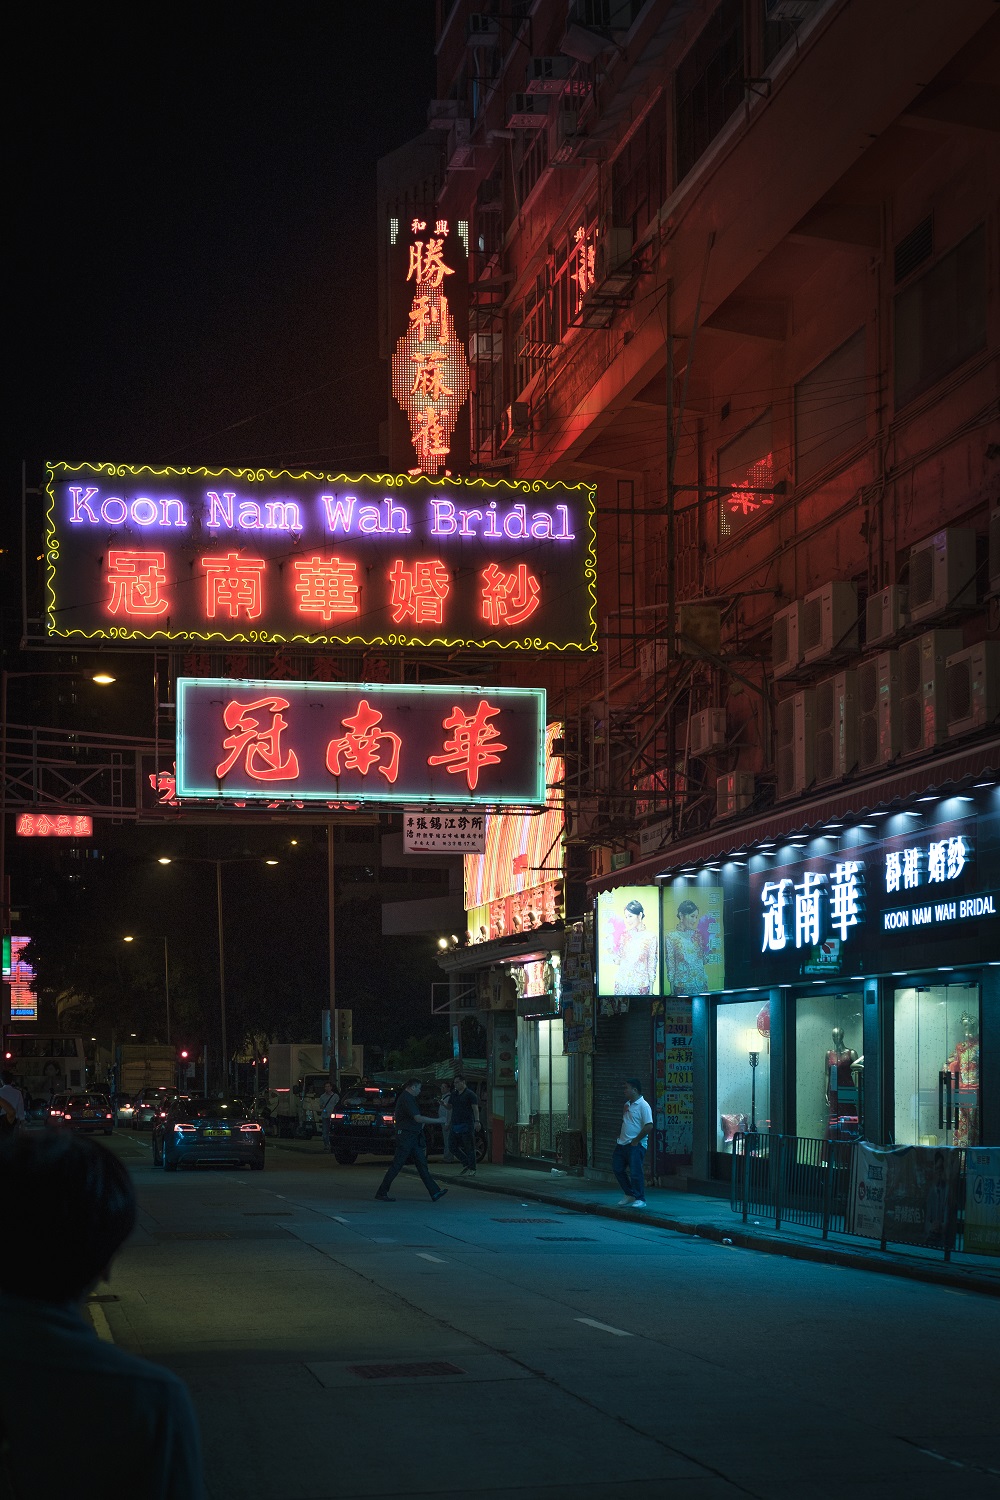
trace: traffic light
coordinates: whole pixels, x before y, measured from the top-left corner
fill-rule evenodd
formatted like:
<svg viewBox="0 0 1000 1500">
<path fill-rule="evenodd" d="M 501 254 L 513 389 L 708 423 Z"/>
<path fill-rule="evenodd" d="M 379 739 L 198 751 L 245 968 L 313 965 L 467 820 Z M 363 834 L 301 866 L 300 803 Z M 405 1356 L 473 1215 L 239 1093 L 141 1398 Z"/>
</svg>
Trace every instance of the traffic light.
<svg viewBox="0 0 1000 1500">
<path fill-rule="evenodd" d="M 190 1055 L 188 1049 L 181 1049 L 178 1054 L 178 1060 L 186 1062 L 189 1058 Z"/>
</svg>

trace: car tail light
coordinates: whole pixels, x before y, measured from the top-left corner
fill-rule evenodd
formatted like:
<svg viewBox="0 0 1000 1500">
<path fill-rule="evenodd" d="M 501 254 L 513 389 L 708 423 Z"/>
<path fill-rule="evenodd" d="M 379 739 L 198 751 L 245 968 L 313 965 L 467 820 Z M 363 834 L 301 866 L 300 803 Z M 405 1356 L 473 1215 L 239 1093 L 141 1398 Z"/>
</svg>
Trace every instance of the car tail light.
<svg viewBox="0 0 1000 1500">
<path fill-rule="evenodd" d="M 109 1111 L 106 1115 L 106 1118 L 110 1120 L 114 1117 L 112 1115 Z"/>
<path fill-rule="evenodd" d="M 391 1114 L 383 1114 L 382 1118 L 384 1122 L 388 1123 L 392 1123 L 394 1120 L 394 1116 Z"/>
<path fill-rule="evenodd" d="M 240 1126 L 239 1128 L 241 1133 L 246 1132 L 260 1132 L 262 1127 L 257 1123 L 248 1123 Z"/>
<path fill-rule="evenodd" d="M 332 1117 L 336 1120 L 342 1120 L 346 1118 L 345 1114 L 342 1112 L 335 1112 Z"/>
<path fill-rule="evenodd" d="M 70 1120 L 72 1117 L 71 1113 L 67 1111 L 68 1112 L 64 1112 L 63 1117 L 66 1120 Z"/>
<path fill-rule="evenodd" d="M 196 1133 L 197 1127 L 190 1124 L 175 1123 L 173 1128 L 175 1134 Z"/>
</svg>

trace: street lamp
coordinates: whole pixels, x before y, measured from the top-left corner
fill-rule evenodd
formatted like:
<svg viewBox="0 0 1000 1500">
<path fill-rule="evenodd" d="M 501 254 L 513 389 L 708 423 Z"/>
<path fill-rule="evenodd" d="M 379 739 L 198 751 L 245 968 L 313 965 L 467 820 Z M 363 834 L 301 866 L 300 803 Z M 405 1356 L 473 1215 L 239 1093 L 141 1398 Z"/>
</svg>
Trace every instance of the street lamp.
<svg viewBox="0 0 1000 1500">
<path fill-rule="evenodd" d="M 217 908 L 221 1040 L 224 1083 L 228 1084 L 230 1067 L 228 1052 L 226 1002 L 222 885 L 222 869 L 223 865 L 257 863 L 256 857 L 210 858 L 184 855 L 175 857 L 160 856 L 157 861 L 163 867 L 176 862 L 214 865 L 216 870 L 216 888 Z M 268 866 L 278 865 L 277 860 L 269 858 L 263 861 Z"/>
<path fill-rule="evenodd" d="M 164 935 L 158 935 L 163 944 L 164 956 L 164 977 L 165 999 L 166 1031 L 166 1044 L 171 1045 L 171 1024 L 169 979 L 168 938 Z M 121 940 L 126 943 L 132 943 L 136 939 L 131 935 L 127 935 Z"/>
</svg>

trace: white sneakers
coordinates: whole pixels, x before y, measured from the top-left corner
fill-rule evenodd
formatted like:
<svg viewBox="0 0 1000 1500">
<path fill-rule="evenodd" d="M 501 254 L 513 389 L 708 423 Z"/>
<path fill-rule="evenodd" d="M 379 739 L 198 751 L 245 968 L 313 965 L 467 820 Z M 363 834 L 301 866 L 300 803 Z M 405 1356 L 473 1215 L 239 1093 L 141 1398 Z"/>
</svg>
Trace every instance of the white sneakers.
<svg viewBox="0 0 1000 1500">
<path fill-rule="evenodd" d="M 632 1206 L 634 1200 L 629 1197 L 622 1197 L 617 1204 L 618 1207 Z"/>
<path fill-rule="evenodd" d="M 631 1206 L 634 1208 L 643 1208 L 647 1206 L 645 1200 L 641 1199 L 637 1199 L 632 1202 Z"/>
</svg>

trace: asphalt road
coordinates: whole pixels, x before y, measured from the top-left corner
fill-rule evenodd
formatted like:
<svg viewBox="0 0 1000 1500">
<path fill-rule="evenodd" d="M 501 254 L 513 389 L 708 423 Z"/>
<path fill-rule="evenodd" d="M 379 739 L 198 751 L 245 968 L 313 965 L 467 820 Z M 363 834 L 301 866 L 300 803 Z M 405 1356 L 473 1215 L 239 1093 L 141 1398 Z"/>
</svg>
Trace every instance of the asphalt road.
<svg viewBox="0 0 1000 1500">
<path fill-rule="evenodd" d="M 1000 1301 L 970 1293 L 742 1250 L 636 1223 L 620 1223 L 455 1187 L 435 1205 L 410 1172 L 396 1179 L 394 1205 L 372 1200 L 384 1163 L 339 1167 L 316 1147 L 270 1144 L 264 1174 L 210 1168 L 168 1175 L 152 1168 L 148 1137 L 119 1131 L 112 1142 L 133 1171 L 140 1197 L 140 1227 L 121 1257 L 94 1316 L 104 1335 L 177 1371 L 189 1384 L 200 1412 L 211 1500 L 342 1500 L 433 1495 L 526 1500 L 664 1500 L 874 1500 L 1000 1497 Z M 432 1166 L 444 1184 L 458 1168 Z"/>
</svg>

